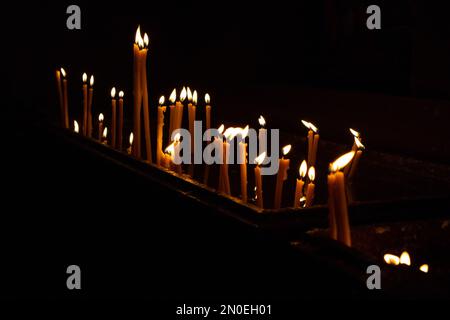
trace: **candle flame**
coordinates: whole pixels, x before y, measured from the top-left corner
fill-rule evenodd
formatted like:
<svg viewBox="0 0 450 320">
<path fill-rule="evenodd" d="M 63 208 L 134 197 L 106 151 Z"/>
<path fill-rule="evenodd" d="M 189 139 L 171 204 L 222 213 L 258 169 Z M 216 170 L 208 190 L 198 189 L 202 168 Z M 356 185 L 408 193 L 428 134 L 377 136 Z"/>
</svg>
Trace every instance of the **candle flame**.
<svg viewBox="0 0 450 320">
<path fill-rule="evenodd" d="M 174 140 L 173 141 L 178 143 L 179 141 L 180 143 L 181 136 L 181 135 L 182 134 L 178 133 L 174 136 Z"/>
<path fill-rule="evenodd" d="M 165 150 L 165 154 L 166 153 L 170 155 L 173 156 L 175 149 L 175 142 L 171 143 Z"/>
<path fill-rule="evenodd" d="M 359 138 L 355 136 L 354 138 L 355 144 L 359 150 L 361 150 L 365 149 L 365 147 L 361 142 L 360 138 Z"/>
<path fill-rule="evenodd" d="M 266 157 L 266 152 L 261 153 L 258 157 L 255 158 L 254 163 L 256 163 L 258 166 L 262 164 L 264 161 Z"/>
<path fill-rule="evenodd" d="M 318 131 L 318 128 L 313 124 L 310 122 L 303 120 L 301 120 L 301 121 L 305 127 L 309 129 L 310 130 L 311 130 L 315 133 L 319 132 Z"/>
<path fill-rule="evenodd" d="M 400 261 L 400 258 L 397 256 L 390 254 L 385 254 L 384 257 L 385 262 L 390 265 L 399 265 Z"/>
<path fill-rule="evenodd" d="M 410 266 L 411 264 L 411 259 L 409 253 L 406 251 L 402 252 L 402 253 L 400 257 L 400 264 L 404 264 Z"/>
<path fill-rule="evenodd" d="M 300 166 L 299 170 L 299 174 L 301 178 L 305 178 L 305 177 L 307 173 L 307 164 L 306 160 L 303 160 L 303 161 Z"/>
<path fill-rule="evenodd" d="M 83 73 L 82 78 L 83 83 L 86 83 L 87 81 L 88 76 L 87 75 L 86 73 Z"/>
<path fill-rule="evenodd" d="M 77 121 L 75 119 L 74 122 L 74 131 L 77 133 L 79 133 L 79 125 Z"/>
<path fill-rule="evenodd" d="M 165 101 L 165 97 L 163 96 L 161 96 L 159 100 L 159 105 L 162 106 L 163 105 Z"/>
<path fill-rule="evenodd" d="M 65 78 L 66 76 L 66 70 L 65 72 L 64 68 L 61 68 L 60 70 L 63 77 Z"/>
<path fill-rule="evenodd" d="M 284 156 L 286 156 L 290 151 L 292 147 L 291 145 L 285 145 L 287 146 L 283 147 L 282 151 Z"/>
<path fill-rule="evenodd" d="M 102 122 L 104 121 L 104 115 L 101 113 L 100 112 L 98 119 L 101 123 Z"/>
<path fill-rule="evenodd" d="M 258 120 L 261 127 L 265 127 L 266 123 L 266 122 L 265 118 L 261 115 Z"/>
<path fill-rule="evenodd" d="M 193 93 L 192 100 L 194 105 L 197 105 L 198 95 L 196 90 L 195 89 Z"/>
<path fill-rule="evenodd" d="M 357 131 L 351 128 L 349 128 L 349 130 L 354 137 L 359 138 L 360 138 L 360 133 Z"/>
<path fill-rule="evenodd" d="M 225 128 L 223 124 L 218 128 L 219 135 L 220 134 L 222 134 L 223 133 Z"/>
<path fill-rule="evenodd" d="M 90 80 L 90 86 L 92 87 L 94 84 L 94 77 L 95 76 L 91 75 Z"/>
<path fill-rule="evenodd" d="M 240 134 L 242 138 L 243 139 L 244 139 L 248 136 L 249 130 L 249 125 L 247 125 L 244 129 L 240 129 Z"/>
<path fill-rule="evenodd" d="M 105 127 L 102 134 L 103 138 L 106 139 L 107 137 L 108 132 L 108 128 L 106 127 Z"/>
<path fill-rule="evenodd" d="M 142 38 L 141 35 L 140 29 L 140 25 L 139 25 L 136 31 L 135 38 L 135 44 L 139 45 L 140 42 Z"/>
<path fill-rule="evenodd" d="M 210 96 L 207 92 L 205 95 L 205 103 L 208 105 L 210 102 Z"/>
<path fill-rule="evenodd" d="M 123 98 L 124 97 L 124 93 L 125 92 L 121 91 L 119 93 L 119 98 Z"/>
<path fill-rule="evenodd" d="M 227 128 L 223 135 L 224 135 L 227 140 L 231 140 L 239 133 L 239 129 L 238 128 L 230 127 L 228 128 Z"/>
<path fill-rule="evenodd" d="M 134 140 L 134 135 L 132 131 L 129 136 L 129 141 L 130 147 L 132 145 Z"/>
<path fill-rule="evenodd" d="M 186 99 L 187 93 L 187 91 L 185 87 L 183 87 L 183 88 L 180 95 L 180 101 L 182 102 Z"/>
<path fill-rule="evenodd" d="M 116 93 L 116 89 L 114 86 L 111 90 L 111 98 L 115 98 Z"/>
<path fill-rule="evenodd" d="M 429 269 L 429 265 L 428 264 L 424 264 L 422 265 L 421 265 L 419 269 L 423 272 L 426 273 L 428 273 Z"/>
<path fill-rule="evenodd" d="M 173 90 L 169 98 L 169 101 L 173 104 L 175 103 L 176 99 L 176 89 L 173 89 Z"/>
<path fill-rule="evenodd" d="M 190 88 L 188 86 L 187 88 L 187 97 L 189 102 L 191 102 L 193 99 L 192 92 Z"/>
<path fill-rule="evenodd" d="M 313 182 L 315 179 L 315 169 L 314 167 L 310 167 L 308 171 L 308 176 L 310 181 Z"/>
<path fill-rule="evenodd" d="M 331 171 L 334 172 L 341 170 L 350 163 L 353 158 L 355 154 L 354 150 L 343 155 L 334 161 L 331 165 Z"/>
<path fill-rule="evenodd" d="M 144 35 L 143 43 L 144 41 L 145 47 L 148 47 L 149 43 L 149 38 L 146 32 Z"/>
</svg>

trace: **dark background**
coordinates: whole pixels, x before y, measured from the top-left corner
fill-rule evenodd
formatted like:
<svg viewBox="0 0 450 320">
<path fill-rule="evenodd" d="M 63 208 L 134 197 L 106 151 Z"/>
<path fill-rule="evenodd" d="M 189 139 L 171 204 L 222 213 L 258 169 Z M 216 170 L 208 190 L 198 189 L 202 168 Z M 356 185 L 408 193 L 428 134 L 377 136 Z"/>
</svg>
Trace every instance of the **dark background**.
<svg viewBox="0 0 450 320">
<path fill-rule="evenodd" d="M 169 95 L 172 88 L 187 85 L 212 95 L 216 125 L 223 119 L 256 125 L 257 116 L 264 114 L 272 127 L 303 134 L 299 119 L 306 118 L 318 125 L 325 140 L 351 144 L 347 129 L 350 125 L 362 131 L 369 148 L 440 162 L 449 162 L 448 128 L 450 87 L 450 33 L 445 6 L 417 1 L 329 1 L 183 3 L 155 1 L 135 2 L 79 3 L 82 13 L 82 31 L 66 29 L 66 7 L 73 3 L 16 2 L 3 11 L 2 24 L 6 90 L 2 115 L 7 162 L 4 167 L 7 187 L 2 237 L 5 253 L 3 296 L 72 297 L 65 289 L 65 265 L 79 262 L 91 281 L 80 297 L 126 296 L 179 297 L 251 297 L 255 295 L 284 297 L 283 289 L 290 280 L 285 265 L 295 270 L 289 255 L 272 243 L 262 246 L 260 241 L 267 241 L 220 220 L 208 220 L 208 213 L 167 198 L 162 190 L 155 190 L 98 160 L 89 158 L 51 138 L 43 128 L 58 121 L 58 110 L 54 74 L 55 69 L 63 66 L 69 74 L 71 115 L 79 118 L 81 114 L 81 73 L 95 74 L 94 114 L 104 112 L 108 118 L 109 90 L 113 86 L 123 89 L 131 106 L 132 45 L 137 24 L 150 36 L 149 63 L 149 91 L 154 105 L 161 94 Z M 382 30 L 367 31 L 365 10 L 369 4 L 379 4 L 382 12 Z M 321 296 L 329 283 L 316 272 L 316 277 L 309 278 L 311 288 L 321 279 L 321 284 L 311 293 L 292 291 L 287 296 Z M 34 286 L 29 286 L 28 267 L 36 265 L 38 275 Z M 187 208 L 199 216 L 192 221 L 179 213 Z M 305 266 L 306 279 L 315 266 Z M 276 268 L 268 268 L 275 260 L 280 262 Z M 258 277 L 268 280 L 267 286 L 261 284 Z M 205 275 L 199 285 L 195 276 Z M 242 267 L 241 278 L 234 273 Z M 220 278 L 220 286 L 211 280 Z M 147 210 L 149 201 L 156 203 Z M 129 200 L 137 194 L 139 200 Z"/>
</svg>

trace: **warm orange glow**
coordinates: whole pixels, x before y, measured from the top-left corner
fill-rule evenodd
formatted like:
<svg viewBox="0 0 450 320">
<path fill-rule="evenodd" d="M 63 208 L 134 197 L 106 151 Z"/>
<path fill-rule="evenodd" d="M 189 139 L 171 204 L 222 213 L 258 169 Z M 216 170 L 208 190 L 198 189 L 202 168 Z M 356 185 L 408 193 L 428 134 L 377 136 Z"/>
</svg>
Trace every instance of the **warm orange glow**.
<svg viewBox="0 0 450 320">
<path fill-rule="evenodd" d="M 187 91 L 185 87 L 183 87 L 183 88 L 180 95 L 180 101 L 182 102 L 186 99 L 187 93 Z"/>
<path fill-rule="evenodd" d="M 133 144 L 134 136 L 133 132 L 131 132 L 129 136 L 129 142 L 130 146 Z"/>
<path fill-rule="evenodd" d="M 262 164 L 264 161 L 266 157 L 266 152 L 261 153 L 257 158 L 256 157 L 254 162 L 258 165 L 258 166 Z"/>
<path fill-rule="evenodd" d="M 144 35 L 143 43 L 144 42 L 145 47 L 148 47 L 149 43 L 149 38 L 146 32 Z"/>
<path fill-rule="evenodd" d="M 247 125 L 244 129 L 240 129 L 240 133 L 239 134 L 241 135 L 242 139 L 244 139 L 248 136 L 249 130 L 249 125 Z"/>
<path fill-rule="evenodd" d="M 385 262 L 390 265 L 399 265 L 400 261 L 400 258 L 397 256 L 390 254 L 385 254 L 384 257 Z"/>
<path fill-rule="evenodd" d="M 59 69 L 61 70 L 61 73 L 64 78 L 66 77 L 66 70 L 65 72 L 64 68 Z"/>
<path fill-rule="evenodd" d="M 239 133 L 240 129 L 239 128 L 229 127 L 231 128 L 227 128 L 223 135 L 224 135 L 227 140 L 231 140 Z"/>
<path fill-rule="evenodd" d="M 310 167 L 308 171 L 308 176 L 310 181 L 313 182 L 315 179 L 315 169 L 314 167 Z"/>
<path fill-rule="evenodd" d="M 138 44 L 138 46 L 141 38 L 140 26 L 138 26 L 135 36 L 135 44 Z"/>
<path fill-rule="evenodd" d="M 365 147 L 361 142 L 360 138 L 359 138 L 355 136 L 354 138 L 355 144 L 359 150 L 361 150 L 365 149 Z"/>
<path fill-rule="evenodd" d="M 174 140 L 173 141 L 178 143 L 179 141 L 180 143 L 181 136 L 181 135 L 182 134 L 178 133 L 174 136 Z"/>
<path fill-rule="evenodd" d="M 319 132 L 318 131 L 318 128 L 313 124 L 310 122 L 304 121 L 306 120 L 301 120 L 301 121 L 306 128 L 313 131 L 315 133 Z"/>
<path fill-rule="evenodd" d="M 95 76 L 91 75 L 90 80 L 90 86 L 92 87 L 94 84 L 94 77 Z"/>
<path fill-rule="evenodd" d="M 195 89 L 193 93 L 192 100 L 194 105 L 197 105 L 198 95 L 196 90 Z"/>
<path fill-rule="evenodd" d="M 111 98 L 115 98 L 116 92 L 116 90 L 114 86 L 111 90 Z"/>
<path fill-rule="evenodd" d="M 74 131 L 77 133 L 79 133 L 79 125 L 77 121 L 75 119 L 74 122 Z"/>
<path fill-rule="evenodd" d="M 210 96 L 207 92 L 205 95 L 205 102 L 207 105 L 210 104 Z"/>
<path fill-rule="evenodd" d="M 351 128 L 349 128 L 349 130 L 354 137 L 359 138 L 360 138 L 360 133 L 357 131 Z"/>
<path fill-rule="evenodd" d="M 400 257 L 400 263 L 403 264 L 410 266 L 411 264 L 411 259 L 409 253 L 406 251 L 402 252 L 402 253 Z"/>
<path fill-rule="evenodd" d="M 124 97 L 124 93 L 125 92 L 121 91 L 119 93 L 119 98 L 123 98 Z"/>
<path fill-rule="evenodd" d="M 222 134 L 223 133 L 225 128 L 223 124 L 218 128 L 219 135 L 220 134 Z"/>
<path fill-rule="evenodd" d="M 355 154 L 354 150 L 343 155 L 334 161 L 331 165 L 331 171 L 334 172 L 341 170 L 350 163 L 353 158 Z"/>
<path fill-rule="evenodd" d="M 292 147 L 291 145 L 285 145 L 287 146 L 283 147 L 282 152 L 285 157 L 290 151 Z"/>
<path fill-rule="evenodd" d="M 159 105 L 162 106 L 163 105 L 165 101 L 165 97 L 163 96 L 161 96 L 159 100 Z"/>
<path fill-rule="evenodd" d="M 423 272 L 426 273 L 428 273 L 429 269 L 429 265 L 428 264 L 424 264 L 422 265 L 421 265 L 419 269 Z"/>
<path fill-rule="evenodd" d="M 265 118 L 261 115 L 259 119 L 258 120 L 261 127 L 265 127 L 266 123 Z"/>
<path fill-rule="evenodd" d="M 83 73 L 82 78 L 83 83 L 86 83 L 87 81 L 88 76 L 87 75 L 86 73 Z"/>
<path fill-rule="evenodd" d="M 175 142 L 171 143 L 165 150 L 165 154 L 166 153 L 170 155 L 173 156 L 173 155 L 175 151 Z"/>
<path fill-rule="evenodd" d="M 175 103 L 176 99 L 176 89 L 173 89 L 173 90 L 169 98 L 169 101 L 173 104 Z"/>
<path fill-rule="evenodd" d="M 307 164 L 306 160 L 303 160 L 303 161 L 300 166 L 299 170 L 299 174 L 302 179 L 305 178 L 305 177 L 307 173 Z"/>
<path fill-rule="evenodd" d="M 104 115 L 101 113 L 100 112 L 98 119 L 101 123 L 102 122 L 104 121 Z"/>
<path fill-rule="evenodd" d="M 187 98 L 190 103 L 193 99 L 192 92 L 190 88 L 188 86 L 187 89 Z"/>
<path fill-rule="evenodd" d="M 106 126 L 103 131 L 103 134 L 102 135 L 105 140 L 107 137 L 108 132 L 108 128 Z"/>
</svg>

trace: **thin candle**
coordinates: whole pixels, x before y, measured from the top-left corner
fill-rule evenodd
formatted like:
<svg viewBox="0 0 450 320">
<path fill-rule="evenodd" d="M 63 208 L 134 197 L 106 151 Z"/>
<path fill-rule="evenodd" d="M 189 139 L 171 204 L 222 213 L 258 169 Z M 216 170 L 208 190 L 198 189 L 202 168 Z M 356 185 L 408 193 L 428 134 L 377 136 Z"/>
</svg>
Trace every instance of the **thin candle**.
<svg viewBox="0 0 450 320">
<path fill-rule="evenodd" d="M 127 149 L 127 154 L 130 154 L 128 155 L 132 154 L 132 148 L 134 137 L 133 132 L 131 132 L 129 136 L 129 147 Z"/>
<path fill-rule="evenodd" d="M 352 150 L 353 151 L 357 152 L 358 148 L 356 140 L 358 139 L 360 143 L 362 139 L 360 133 L 357 131 L 351 128 L 349 128 L 349 130 L 352 135 L 354 139 Z M 348 175 L 352 166 L 351 163 L 345 167 L 344 172 L 345 176 L 348 177 Z"/>
<path fill-rule="evenodd" d="M 211 128 L 211 107 L 210 103 L 211 99 L 209 94 L 207 92 L 205 95 L 205 105 L 206 103 L 205 110 L 206 124 L 207 140 L 207 144 L 211 143 L 211 136 L 208 130 Z M 204 168 L 203 182 L 206 186 L 208 183 L 210 166 L 206 165 Z"/>
<path fill-rule="evenodd" d="M 140 30 L 140 26 L 138 26 L 135 37 L 135 42 L 133 46 L 133 93 L 134 97 L 133 112 L 133 131 L 135 135 L 134 142 L 133 155 L 137 158 L 141 158 L 140 147 L 141 142 L 140 135 L 141 130 L 140 127 L 140 116 L 142 99 L 141 86 L 141 78 L 140 74 L 141 70 L 140 65 L 140 50 L 144 45 Z"/>
<path fill-rule="evenodd" d="M 172 135 L 174 128 L 175 119 L 176 115 L 176 110 L 175 106 L 176 102 L 176 89 L 173 89 L 173 90 L 169 98 L 170 104 L 169 109 L 170 113 L 169 124 L 168 138 L 168 142 L 169 144 L 172 138 Z"/>
<path fill-rule="evenodd" d="M 266 157 L 266 152 L 262 152 L 255 160 L 256 166 L 254 170 L 255 174 L 255 178 L 256 198 L 256 204 L 260 209 L 264 209 L 263 200 L 263 187 L 261 171 L 260 165 L 263 163 Z"/>
<path fill-rule="evenodd" d="M 83 113 L 82 132 L 85 137 L 87 134 L 87 129 L 88 109 L 88 90 L 87 81 L 88 77 L 86 73 L 83 73 L 82 78 L 83 83 L 82 87 L 83 97 Z"/>
<path fill-rule="evenodd" d="M 107 138 L 108 134 L 108 127 L 105 126 L 103 130 L 102 137 L 103 141 L 101 142 L 106 145 L 108 144 Z"/>
<path fill-rule="evenodd" d="M 300 178 L 298 179 L 297 180 L 295 193 L 294 204 L 294 208 L 299 208 L 300 206 L 300 201 L 303 196 L 303 190 L 305 182 L 304 181 L 305 178 L 307 173 L 307 163 L 304 159 L 300 166 L 299 170 L 299 174 Z"/>
<path fill-rule="evenodd" d="M 88 102 L 88 107 L 87 126 L 87 134 L 89 138 L 92 138 L 93 123 L 92 120 L 92 106 L 93 102 L 94 82 L 94 77 L 95 76 L 91 75 L 89 83 Z"/>
<path fill-rule="evenodd" d="M 119 119 L 117 136 L 118 144 L 118 148 L 121 152 L 123 148 L 123 115 L 124 109 L 123 111 L 124 105 L 124 93 L 125 92 L 121 91 L 119 93 Z"/>
<path fill-rule="evenodd" d="M 188 114 L 189 126 L 189 130 L 191 137 L 191 163 L 189 167 L 189 174 L 192 178 L 194 175 L 194 166 L 193 162 L 194 146 L 195 136 L 194 123 L 196 119 L 196 108 L 198 96 L 196 89 L 193 94 L 191 92 L 191 103 L 188 104 Z M 189 96 L 190 90 L 188 87 L 188 98 L 189 100 Z"/>
<path fill-rule="evenodd" d="M 351 166 L 351 168 L 348 174 L 348 181 L 350 181 L 354 176 L 358 166 L 360 158 L 361 158 L 362 154 L 362 152 L 365 148 L 365 147 L 361 142 L 359 138 L 355 137 L 354 139 L 357 150 L 354 158 L 349 166 Z"/>
<path fill-rule="evenodd" d="M 158 110 L 157 123 L 157 136 L 156 157 L 156 164 L 161 167 L 161 162 L 164 155 L 162 148 L 163 136 L 164 118 L 164 114 L 166 110 L 166 106 L 164 106 L 165 100 L 164 96 L 161 96 L 159 100 Z"/>
<path fill-rule="evenodd" d="M 111 90 L 111 101 L 112 113 L 111 118 L 112 116 L 111 125 L 111 144 L 112 148 L 116 148 L 116 123 L 117 119 L 116 112 L 116 105 L 117 101 L 115 97 L 116 95 L 116 90 L 114 86 Z"/>
<path fill-rule="evenodd" d="M 248 198 L 247 193 L 247 145 L 245 142 L 245 140 L 248 134 L 249 130 L 249 126 L 247 125 L 244 129 L 240 131 L 241 138 L 242 140 L 239 144 L 239 155 L 240 171 L 241 193 L 241 197 L 242 201 L 246 203 Z"/>
<path fill-rule="evenodd" d="M 303 125 L 308 129 L 308 133 L 307 137 L 308 143 L 308 167 L 315 166 L 316 159 L 319 139 L 318 128 L 313 124 L 304 120 L 302 120 Z"/>
<path fill-rule="evenodd" d="M 283 147 L 282 152 L 283 155 L 281 159 L 279 159 L 279 168 L 277 176 L 277 180 L 276 185 L 274 201 L 274 209 L 281 209 L 282 197 L 283 185 L 285 180 L 287 179 L 287 171 L 289 167 L 290 160 L 283 158 L 290 152 L 291 148 L 291 145 L 286 145 L 288 146 Z"/>
<path fill-rule="evenodd" d="M 61 74 L 63 78 L 63 94 L 64 114 L 64 127 L 67 129 L 69 129 L 69 121 L 68 102 L 68 91 L 67 76 L 66 72 L 62 67 L 61 69 Z"/>
<path fill-rule="evenodd" d="M 311 207 L 313 202 L 314 196 L 315 184 L 314 186 L 315 174 L 315 169 L 314 167 L 310 167 L 308 171 L 308 177 L 310 182 L 308 183 L 306 191 L 306 198 L 305 207 Z"/>
<path fill-rule="evenodd" d="M 56 82 L 57 86 L 58 96 L 60 107 L 60 124 L 63 128 L 64 126 L 64 104 L 62 86 L 61 76 L 61 72 L 60 70 L 56 70 Z"/>
<path fill-rule="evenodd" d="M 259 147 L 258 152 L 260 153 L 267 152 L 267 129 L 265 129 L 266 123 L 266 122 L 265 118 L 261 115 L 258 120 L 260 127 L 258 134 Z"/>
<path fill-rule="evenodd" d="M 102 140 L 103 126 L 104 119 L 104 116 L 101 112 L 98 117 L 98 139 L 101 143 Z"/>
<path fill-rule="evenodd" d="M 144 128 L 146 148 L 146 158 L 149 163 L 153 163 L 152 156 L 151 140 L 150 125 L 150 120 L 148 90 L 147 69 L 146 64 L 147 66 L 147 55 L 149 42 L 149 38 L 146 32 L 143 39 L 144 47 L 139 51 L 142 56 L 141 61 L 141 69 L 142 69 L 140 74 L 141 78 L 141 84 L 143 99 L 143 106 Z"/>
</svg>

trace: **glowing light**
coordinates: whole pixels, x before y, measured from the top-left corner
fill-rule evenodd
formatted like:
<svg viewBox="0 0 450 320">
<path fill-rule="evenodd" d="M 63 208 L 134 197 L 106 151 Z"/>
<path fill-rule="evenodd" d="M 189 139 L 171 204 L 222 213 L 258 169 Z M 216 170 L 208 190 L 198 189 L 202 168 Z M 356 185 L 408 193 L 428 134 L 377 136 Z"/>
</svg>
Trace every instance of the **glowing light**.
<svg viewBox="0 0 450 320">
<path fill-rule="evenodd" d="M 410 266 L 411 264 L 411 259 L 409 253 L 406 251 L 402 252 L 402 253 L 400 257 L 400 264 L 404 264 Z"/>
<path fill-rule="evenodd" d="M 91 75 L 90 80 L 90 86 L 92 87 L 94 84 L 94 77 L 95 76 Z"/>
<path fill-rule="evenodd" d="M 86 83 L 87 81 L 88 76 L 87 75 L 86 73 L 83 73 L 82 78 L 83 83 Z"/>
<path fill-rule="evenodd" d="M 429 269 L 429 265 L 428 264 L 424 264 L 422 265 L 421 265 L 419 269 L 423 272 L 426 273 L 428 273 Z"/>
<path fill-rule="evenodd" d="M 187 93 L 187 91 L 185 87 L 183 87 L 183 88 L 180 95 L 180 101 L 182 102 L 186 99 Z"/>
<path fill-rule="evenodd" d="M 196 90 L 195 89 L 193 93 L 192 100 L 194 105 L 197 105 L 198 95 Z"/>
<path fill-rule="evenodd" d="M 223 124 L 218 128 L 219 135 L 220 134 L 222 134 L 223 133 L 225 128 Z"/>
<path fill-rule="evenodd" d="M 244 129 L 240 129 L 240 133 L 239 134 L 241 135 L 242 139 L 244 139 L 248 136 L 249 130 L 249 125 L 247 125 Z"/>
<path fill-rule="evenodd" d="M 124 93 L 125 92 L 121 91 L 119 93 L 119 98 L 123 98 L 124 97 Z"/>
<path fill-rule="evenodd" d="M 307 164 L 306 160 L 303 160 L 303 161 L 300 166 L 299 169 L 299 174 L 301 178 L 305 178 L 305 177 L 307 173 Z"/>
<path fill-rule="evenodd" d="M 331 165 L 331 171 L 334 172 L 341 170 L 350 163 L 353 158 L 355 154 L 354 150 L 343 155 L 334 161 Z"/>
<path fill-rule="evenodd" d="M 315 179 L 315 169 L 314 167 L 310 167 L 308 171 L 308 176 L 310 181 L 313 182 Z"/>
<path fill-rule="evenodd" d="M 261 115 L 258 120 L 261 127 L 265 127 L 266 123 L 266 122 L 265 118 Z"/>
<path fill-rule="evenodd" d="M 106 126 L 103 131 L 103 134 L 102 135 L 105 140 L 107 137 L 108 132 L 108 128 Z"/>
<path fill-rule="evenodd" d="M 134 140 L 134 135 L 132 131 L 129 136 L 129 144 L 132 145 Z"/>
<path fill-rule="evenodd" d="M 115 98 L 116 92 L 116 90 L 114 86 L 111 90 L 111 98 Z"/>
<path fill-rule="evenodd" d="M 173 104 L 175 103 L 176 99 L 176 89 L 173 89 L 173 90 L 169 98 L 169 101 Z"/>
<path fill-rule="evenodd" d="M 66 77 L 66 70 L 65 72 L 64 68 L 59 69 L 61 70 L 61 73 L 64 78 Z"/>
<path fill-rule="evenodd" d="M 355 144 L 359 150 L 361 150 L 365 149 L 365 147 L 361 142 L 360 138 L 359 138 L 355 136 L 354 138 Z"/>
<path fill-rule="evenodd" d="M 360 133 L 357 131 L 351 128 L 349 128 L 350 133 L 355 137 L 358 138 L 360 138 Z"/>
<path fill-rule="evenodd" d="M 210 96 L 207 92 L 205 95 L 205 102 L 207 105 L 210 104 Z"/>
<path fill-rule="evenodd" d="M 384 257 L 385 262 L 390 265 L 399 265 L 400 261 L 400 258 L 397 256 L 390 254 L 385 254 Z"/>
<path fill-rule="evenodd" d="M 187 97 L 189 102 L 191 102 L 193 99 L 192 92 L 190 88 L 188 86 L 187 88 Z"/>
<path fill-rule="evenodd" d="M 318 131 L 318 128 L 313 124 L 310 122 L 303 120 L 301 120 L 301 121 L 306 128 L 313 131 L 315 133 L 319 132 Z"/>
<path fill-rule="evenodd" d="M 143 43 L 144 41 L 145 47 L 148 47 L 149 43 L 149 38 L 146 32 L 144 35 Z"/>
<path fill-rule="evenodd" d="M 266 157 L 266 152 L 261 153 L 258 157 L 255 158 L 254 163 L 256 163 L 258 166 L 262 164 L 264 161 Z"/>
<path fill-rule="evenodd" d="M 79 133 L 79 125 L 77 121 L 75 119 L 74 122 L 74 131 L 77 133 Z"/>
<path fill-rule="evenodd" d="M 165 101 L 165 97 L 163 96 L 161 96 L 159 100 L 159 105 L 162 106 L 163 105 Z"/>
<path fill-rule="evenodd" d="M 101 113 L 100 112 L 98 119 L 101 123 L 102 122 L 104 121 L 104 115 Z"/>
<path fill-rule="evenodd" d="M 286 145 L 286 146 L 282 148 L 282 152 L 285 157 L 291 150 L 292 146 L 290 145 Z"/>
</svg>

